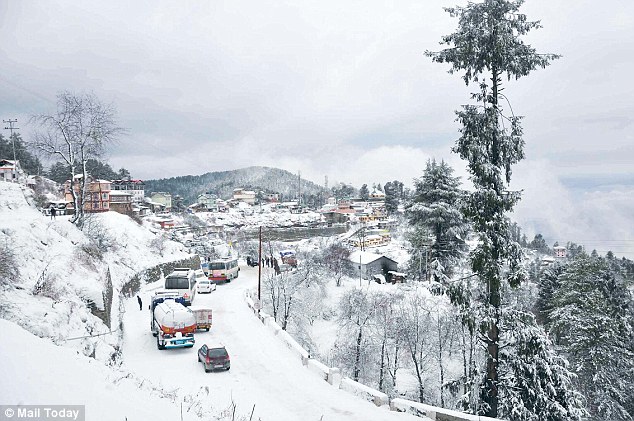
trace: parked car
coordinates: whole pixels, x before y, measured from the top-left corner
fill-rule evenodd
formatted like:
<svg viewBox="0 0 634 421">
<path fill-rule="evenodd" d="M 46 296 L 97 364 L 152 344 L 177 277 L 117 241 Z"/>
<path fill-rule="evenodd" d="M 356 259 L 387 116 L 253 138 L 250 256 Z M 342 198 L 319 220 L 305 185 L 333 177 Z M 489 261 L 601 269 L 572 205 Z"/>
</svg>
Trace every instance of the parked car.
<svg viewBox="0 0 634 421">
<path fill-rule="evenodd" d="M 211 293 L 211 292 L 216 290 L 217 285 L 209 280 L 207 279 L 202 279 L 197 281 L 197 292 L 200 293 Z"/>
<path fill-rule="evenodd" d="M 198 351 L 198 362 L 202 362 L 205 372 L 209 372 L 215 370 L 230 370 L 230 358 L 226 348 L 222 345 L 209 346 L 205 343 Z"/>
<path fill-rule="evenodd" d="M 259 264 L 259 259 L 255 257 L 249 256 L 247 256 L 246 261 L 248 266 L 253 267 L 258 266 Z"/>
</svg>

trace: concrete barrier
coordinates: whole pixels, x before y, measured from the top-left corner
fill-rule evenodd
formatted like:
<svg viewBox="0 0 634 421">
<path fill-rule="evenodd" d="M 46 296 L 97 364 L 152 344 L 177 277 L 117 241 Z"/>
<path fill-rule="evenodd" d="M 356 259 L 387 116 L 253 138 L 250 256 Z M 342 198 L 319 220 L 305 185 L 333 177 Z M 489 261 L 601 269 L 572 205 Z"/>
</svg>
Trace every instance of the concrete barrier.
<svg viewBox="0 0 634 421">
<path fill-rule="evenodd" d="M 305 366 L 307 360 L 309 359 L 309 353 L 293 338 L 286 331 L 282 330 L 278 332 L 278 336 L 283 339 L 289 348 L 297 353 L 302 360 L 302 362 Z"/>
<path fill-rule="evenodd" d="M 344 390 L 371 402 L 372 402 L 377 406 L 389 405 L 389 399 L 387 394 L 374 389 L 348 378 L 342 378 L 340 385 L 340 389 Z"/>
<path fill-rule="evenodd" d="M 398 398 L 390 400 L 390 409 L 395 411 L 404 412 L 420 417 L 426 417 L 436 421 L 500 421 L 500 420 L 488 417 L 464 413 L 457 411 L 432 406 L 417 402 Z"/>
<path fill-rule="evenodd" d="M 342 376 L 339 368 L 329 368 L 327 382 L 336 387 L 340 387 L 340 384 L 342 380 Z"/>
<path fill-rule="evenodd" d="M 306 364 L 305 364 L 309 370 L 317 374 L 323 380 L 328 381 L 329 376 L 330 368 L 324 364 L 316 360 L 308 358 Z"/>
</svg>

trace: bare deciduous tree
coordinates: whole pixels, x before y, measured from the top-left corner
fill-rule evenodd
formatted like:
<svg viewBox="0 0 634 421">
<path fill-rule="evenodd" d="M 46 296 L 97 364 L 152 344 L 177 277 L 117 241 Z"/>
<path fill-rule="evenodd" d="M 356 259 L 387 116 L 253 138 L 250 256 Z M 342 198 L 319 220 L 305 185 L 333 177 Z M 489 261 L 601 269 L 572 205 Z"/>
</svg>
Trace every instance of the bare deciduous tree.
<svg viewBox="0 0 634 421">
<path fill-rule="evenodd" d="M 65 91 L 57 95 L 57 109 L 54 113 L 32 116 L 30 121 L 39 127 L 31 144 L 38 150 L 49 156 L 60 158 L 69 166 L 69 178 L 73 185 L 77 180 L 79 189 L 71 188 L 70 192 L 73 198 L 75 213 L 71 222 L 80 224 L 83 222 L 84 210 L 83 205 L 86 198 L 86 182 L 87 178 L 86 163 L 89 159 L 95 159 L 101 157 L 105 151 L 107 146 L 113 142 L 125 131 L 116 125 L 116 111 L 112 105 L 103 104 L 94 94 L 75 94 Z"/>
</svg>

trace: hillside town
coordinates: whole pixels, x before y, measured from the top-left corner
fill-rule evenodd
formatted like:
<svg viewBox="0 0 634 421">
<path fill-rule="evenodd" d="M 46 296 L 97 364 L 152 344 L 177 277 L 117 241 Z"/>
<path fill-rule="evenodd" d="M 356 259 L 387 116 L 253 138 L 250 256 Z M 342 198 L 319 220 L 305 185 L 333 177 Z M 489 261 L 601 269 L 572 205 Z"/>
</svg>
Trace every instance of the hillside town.
<svg viewBox="0 0 634 421">
<path fill-rule="evenodd" d="M 142 2 L 83 2 L 22 0 L 2 3 L 2 45 L 0 162 L 0 419 L 157 421 L 634 421 L 634 174 L 631 163 L 631 73 L 634 3 L 561 5 L 545 0 L 420 1 L 376 2 Z"/>
</svg>

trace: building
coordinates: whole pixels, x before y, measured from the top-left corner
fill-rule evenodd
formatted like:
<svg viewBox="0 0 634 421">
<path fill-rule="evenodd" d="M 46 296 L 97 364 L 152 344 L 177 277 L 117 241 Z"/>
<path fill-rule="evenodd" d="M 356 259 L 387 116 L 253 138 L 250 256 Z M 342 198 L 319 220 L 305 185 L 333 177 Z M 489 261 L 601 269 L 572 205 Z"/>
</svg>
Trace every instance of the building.
<svg viewBox="0 0 634 421">
<path fill-rule="evenodd" d="M 555 257 L 558 258 L 565 258 L 566 256 L 567 250 L 565 246 L 557 246 L 553 247 Z"/>
<path fill-rule="evenodd" d="M 217 202 L 218 196 L 210 192 L 206 192 L 198 196 L 197 203 L 201 206 L 197 209 L 218 212 L 218 206 Z"/>
<path fill-rule="evenodd" d="M 110 193 L 110 210 L 123 214 L 128 215 L 132 215 L 133 211 L 132 207 L 134 194 L 130 192 L 121 190 L 112 190 Z"/>
<path fill-rule="evenodd" d="M 163 210 L 166 212 L 171 212 L 172 206 L 172 196 L 170 193 L 162 192 L 156 192 L 150 195 L 151 202 L 155 204 L 159 204 L 163 205 Z"/>
<path fill-rule="evenodd" d="M 86 182 L 86 193 L 83 199 L 80 193 L 82 175 L 76 175 L 73 187 L 75 194 L 79 199 L 79 205 L 88 213 L 106 212 L 110 210 L 110 202 L 111 182 L 107 180 L 101 180 L 95 179 L 88 175 Z M 64 189 L 65 199 L 71 209 L 75 209 L 71 189 L 71 183 L 68 179 L 64 184 Z"/>
<path fill-rule="evenodd" d="M 364 251 L 353 251 L 348 258 L 352 263 L 355 271 L 356 276 L 366 279 L 371 279 L 372 275 L 379 274 L 386 274 L 390 271 L 398 271 L 398 263 L 392 259 L 380 254 L 376 254 Z"/>
<path fill-rule="evenodd" d="M 144 200 L 145 194 L 144 190 L 145 184 L 142 180 L 125 179 L 123 180 L 113 180 L 111 183 L 112 191 L 123 191 L 131 194 L 131 198 L 132 202 L 138 203 L 142 203 Z"/>
<path fill-rule="evenodd" d="M 252 191 L 245 190 L 241 188 L 236 188 L 238 189 L 234 189 L 232 200 L 238 202 L 243 202 L 251 205 L 255 204 L 256 198 L 256 192 Z"/>
<path fill-rule="evenodd" d="M 0 159 L 0 181 L 5 181 L 16 182 L 25 181 L 26 177 L 25 173 L 22 169 L 19 160 L 14 161 L 5 159 Z"/>
</svg>

